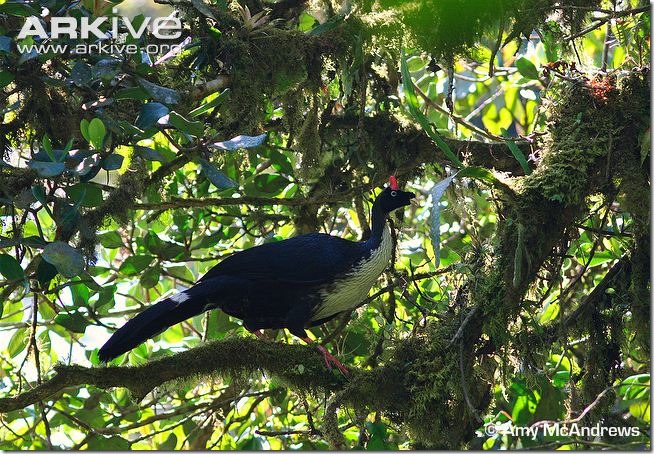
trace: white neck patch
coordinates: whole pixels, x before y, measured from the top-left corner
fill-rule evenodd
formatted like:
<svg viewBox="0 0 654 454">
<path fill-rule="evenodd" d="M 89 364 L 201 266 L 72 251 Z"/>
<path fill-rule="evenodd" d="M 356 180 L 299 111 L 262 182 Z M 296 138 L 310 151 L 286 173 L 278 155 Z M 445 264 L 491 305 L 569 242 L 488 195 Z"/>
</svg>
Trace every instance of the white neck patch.
<svg viewBox="0 0 654 454">
<path fill-rule="evenodd" d="M 387 222 L 383 229 L 381 243 L 371 254 L 367 259 L 362 260 L 354 266 L 352 271 L 321 291 L 322 302 L 317 312 L 313 314 L 311 320 L 319 320 L 343 311 L 352 309 L 367 297 L 371 288 L 388 265 L 393 253 L 393 240 L 389 226 Z"/>
</svg>

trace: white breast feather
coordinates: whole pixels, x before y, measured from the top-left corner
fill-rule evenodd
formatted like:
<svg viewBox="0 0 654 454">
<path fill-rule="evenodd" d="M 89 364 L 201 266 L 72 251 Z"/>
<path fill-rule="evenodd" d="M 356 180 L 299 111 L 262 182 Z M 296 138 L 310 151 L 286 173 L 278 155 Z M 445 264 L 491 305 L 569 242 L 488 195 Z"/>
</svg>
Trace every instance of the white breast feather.
<svg viewBox="0 0 654 454">
<path fill-rule="evenodd" d="M 333 314 L 354 308 L 367 297 L 371 288 L 388 265 L 393 253 L 393 246 L 392 237 L 389 226 L 385 225 L 382 235 L 382 240 L 380 244 L 367 259 L 363 260 L 357 264 L 352 272 L 337 281 L 327 289 L 321 290 L 322 304 L 318 311 L 312 316 L 312 320 L 317 320 L 328 317 Z"/>
</svg>

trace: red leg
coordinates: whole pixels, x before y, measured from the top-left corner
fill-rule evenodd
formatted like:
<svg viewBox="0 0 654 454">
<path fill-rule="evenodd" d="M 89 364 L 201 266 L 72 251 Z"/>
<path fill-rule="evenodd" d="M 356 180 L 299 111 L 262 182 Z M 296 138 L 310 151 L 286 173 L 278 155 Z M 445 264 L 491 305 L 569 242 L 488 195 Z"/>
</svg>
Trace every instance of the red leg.
<svg viewBox="0 0 654 454">
<path fill-rule="evenodd" d="M 336 357 L 329 353 L 329 352 L 325 347 L 321 345 L 317 345 L 317 350 L 322 353 L 327 368 L 330 370 L 332 369 L 332 365 L 338 368 L 340 372 L 344 375 L 348 375 L 349 371 Z M 311 339 L 307 337 L 301 337 L 302 340 L 309 344 L 314 343 Z"/>
</svg>

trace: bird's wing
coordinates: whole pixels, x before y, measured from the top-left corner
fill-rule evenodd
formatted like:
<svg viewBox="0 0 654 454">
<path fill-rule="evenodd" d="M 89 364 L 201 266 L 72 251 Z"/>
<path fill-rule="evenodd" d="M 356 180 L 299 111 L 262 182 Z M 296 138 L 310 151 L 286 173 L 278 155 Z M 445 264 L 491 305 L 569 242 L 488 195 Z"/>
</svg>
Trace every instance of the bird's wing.
<svg viewBox="0 0 654 454">
<path fill-rule="evenodd" d="M 257 280 L 303 285 L 319 285 L 326 282 L 330 282 L 333 278 L 350 270 L 352 266 L 364 257 L 366 252 L 362 244 L 323 234 L 309 234 L 277 242 L 268 243 L 241 251 L 227 258 L 208 271 L 200 280 L 205 280 L 216 276 L 227 275 L 251 278 Z"/>
</svg>

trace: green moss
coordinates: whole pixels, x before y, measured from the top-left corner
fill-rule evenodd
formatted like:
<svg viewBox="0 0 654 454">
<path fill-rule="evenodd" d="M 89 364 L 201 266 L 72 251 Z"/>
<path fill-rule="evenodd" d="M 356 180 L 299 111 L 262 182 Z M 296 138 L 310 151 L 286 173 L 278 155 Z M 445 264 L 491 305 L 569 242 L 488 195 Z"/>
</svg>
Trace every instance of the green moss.
<svg viewBox="0 0 654 454">
<path fill-rule="evenodd" d="M 323 175 L 325 167 L 321 159 L 321 139 L 319 135 L 319 119 L 318 114 L 319 100 L 317 96 L 313 96 L 304 120 L 295 140 L 294 148 L 302 155 L 301 166 L 299 170 L 301 176 L 306 180 L 310 181 L 315 180 Z"/>
<path fill-rule="evenodd" d="M 111 216 L 120 224 L 126 224 L 129 219 L 128 214 L 134 200 L 142 194 L 148 179 L 148 171 L 144 162 L 139 159 L 133 159 L 127 171 L 122 175 L 118 181 L 118 186 L 110 193 L 101 206 L 87 213 L 83 218 L 79 226 L 80 240 L 79 246 L 81 247 L 89 259 L 93 260 L 95 254 L 96 238 L 97 231 L 107 217 Z"/>
<path fill-rule="evenodd" d="M 26 189 L 30 188 L 38 176 L 36 172 L 31 169 L 0 167 L 0 194 L 5 198 L 11 199 L 12 198 Z"/>
<path fill-rule="evenodd" d="M 267 27 L 244 36 L 240 32 L 224 39 L 220 57 L 232 68 L 231 93 L 228 103 L 228 122 L 239 124 L 240 132 L 249 132 L 259 130 L 265 115 L 264 103 L 266 98 L 271 99 L 281 97 L 306 82 L 309 74 L 308 65 L 317 63 L 309 56 L 314 40 L 301 33 Z"/>
<path fill-rule="evenodd" d="M 483 389 L 476 388 L 482 383 L 469 366 L 473 353 L 467 346 L 461 356 L 457 342 L 449 345 L 458 328 L 458 321 L 451 320 L 444 323 L 430 323 L 425 331 L 401 342 L 396 347 L 392 361 L 383 368 L 386 377 L 381 377 L 371 384 L 395 383 L 396 389 L 398 381 L 403 384 L 401 396 L 396 390 L 393 406 L 385 406 L 390 417 L 404 424 L 416 446 L 433 449 L 455 449 L 460 448 L 462 440 L 470 438 L 476 425 L 465 402 L 461 385 L 460 360 L 466 364 L 465 376 L 469 394 L 472 402 L 479 402 Z"/>
</svg>

